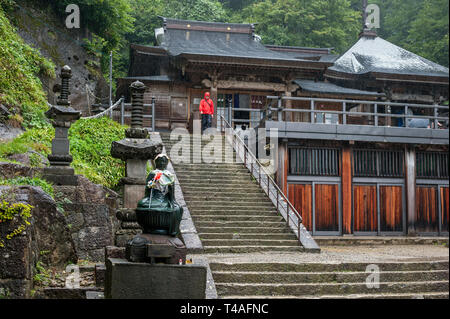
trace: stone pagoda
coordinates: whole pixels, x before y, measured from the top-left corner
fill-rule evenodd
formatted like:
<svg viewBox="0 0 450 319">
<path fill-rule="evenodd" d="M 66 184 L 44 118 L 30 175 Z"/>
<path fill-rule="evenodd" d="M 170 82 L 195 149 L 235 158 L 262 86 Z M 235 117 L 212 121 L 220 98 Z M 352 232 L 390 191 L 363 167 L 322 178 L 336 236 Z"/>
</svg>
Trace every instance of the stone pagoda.
<svg viewBox="0 0 450 319">
<path fill-rule="evenodd" d="M 70 153 L 70 147 L 68 137 L 68 132 L 71 125 L 81 117 L 81 112 L 74 109 L 70 106 L 70 102 L 68 98 L 70 94 L 69 87 L 70 78 L 72 77 L 72 72 L 69 66 L 65 65 L 61 70 L 60 76 L 62 80 L 61 90 L 60 95 L 57 101 L 57 105 L 53 105 L 45 114 L 50 119 L 51 123 L 55 129 L 55 137 L 52 141 L 52 152 L 48 157 L 50 163 L 50 167 L 44 168 L 44 178 L 56 185 L 70 185 L 74 186 L 78 185 L 78 178 L 74 173 L 74 169 L 70 165 L 73 159 Z"/>
</svg>

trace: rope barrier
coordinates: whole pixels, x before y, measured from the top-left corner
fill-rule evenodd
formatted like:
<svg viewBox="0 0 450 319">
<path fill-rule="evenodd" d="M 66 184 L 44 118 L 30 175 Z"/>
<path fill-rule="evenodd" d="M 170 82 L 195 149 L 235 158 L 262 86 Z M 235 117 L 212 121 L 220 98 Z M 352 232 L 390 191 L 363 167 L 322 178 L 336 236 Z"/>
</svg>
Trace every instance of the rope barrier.
<svg viewBox="0 0 450 319">
<path fill-rule="evenodd" d="M 115 104 L 111 106 L 107 109 L 98 114 L 91 116 L 85 117 L 81 117 L 81 119 L 86 119 L 97 118 L 102 116 L 108 112 L 112 111 L 115 108 L 121 104 L 122 100 L 122 98 L 115 103 Z M 47 104 L 50 108 L 51 107 L 54 105 L 50 104 L 47 100 Z"/>
<path fill-rule="evenodd" d="M 92 116 L 86 117 L 81 117 L 81 119 L 86 119 L 97 118 L 102 116 L 108 112 L 112 111 L 115 108 L 122 103 L 122 99 L 121 97 L 115 104 L 111 106 L 107 109 L 100 113 Z"/>
</svg>

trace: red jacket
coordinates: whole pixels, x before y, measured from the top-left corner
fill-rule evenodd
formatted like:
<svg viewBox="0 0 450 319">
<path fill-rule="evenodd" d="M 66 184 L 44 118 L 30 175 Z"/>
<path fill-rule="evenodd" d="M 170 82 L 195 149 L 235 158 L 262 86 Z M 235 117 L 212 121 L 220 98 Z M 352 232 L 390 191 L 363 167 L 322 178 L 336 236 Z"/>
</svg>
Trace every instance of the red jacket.
<svg viewBox="0 0 450 319">
<path fill-rule="evenodd" d="M 199 109 L 201 114 L 209 114 L 213 115 L 214 113 L 214 105 L 213 100 L 209 98 L 209 93 L 205 93 L 205 98 L 203 99 L 201 100 Z M 206 98 L 207 96 L 208 98 L 207 100 Z"/>
</svg>

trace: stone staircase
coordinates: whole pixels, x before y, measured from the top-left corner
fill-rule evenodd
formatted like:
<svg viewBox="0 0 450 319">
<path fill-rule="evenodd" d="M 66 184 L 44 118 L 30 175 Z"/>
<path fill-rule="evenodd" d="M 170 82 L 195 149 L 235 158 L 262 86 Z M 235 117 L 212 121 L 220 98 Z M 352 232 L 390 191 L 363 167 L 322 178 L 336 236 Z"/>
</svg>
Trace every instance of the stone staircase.
<svg viewBox="0 0 450 319">
<path fill-rule="evenodd" d="M 303 251 L 297 239 L 283 219 L 277 212 L 271 201 L 252 177 L 243 164 L 228 163 L 216 164 L 196 163 L 172 163 L 180 183 L 186 203 L 189 209 L 203 245 L 205 253 L 241 253 L 271 251 Z M 170 158 L 170 150 L 177 141 L 171 141 L 169 134 L 160 134 Z M 200 159 L 199 154 L 191 154 L 191 158 Z M 209 146 L 220 145 L 216 142 L 210 142 Z M 222 137 L 222 151 L 225 142 Z"/>
<path fill-rule="evenodd" d="M 421 262 L 400 262 L 376 263 L 380 270 L 380 281 L 379 288 L 367 288 L 366 280 L 370 273 L 366 273 L 367 263 L 341 263 L 337 264 L 317 263 L 290 264 L 276 263 L 237 263 L 233 264 L 221 263 L 210 263 L 218 295 L 222 298 L 230 299 L 247 298 L 287 298 L 320 299 L 410 299 L 449 298 L 449 280 L 448 261 L 440 261 L 434 262 L 425 261 Z"/>
</svg>

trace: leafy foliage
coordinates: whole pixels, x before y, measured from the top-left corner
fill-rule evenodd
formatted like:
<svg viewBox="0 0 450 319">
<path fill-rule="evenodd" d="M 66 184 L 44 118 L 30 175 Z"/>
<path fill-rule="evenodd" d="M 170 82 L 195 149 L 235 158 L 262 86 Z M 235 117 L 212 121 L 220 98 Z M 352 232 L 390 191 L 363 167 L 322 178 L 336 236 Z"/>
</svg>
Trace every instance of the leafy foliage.
<svg viewBox="0 0 450 319">
<path fill-rule="evenodd" d="M 103 117 L 95 119 L 82 119 L 73 124 L 69 132 L 69 136 L 71 151 L 73 158 L 72 166 L 77 174 L 82 174 L 95 183 L 101 184 L 108 187 L 113 188 L 125 174 L 125 168 L 122 161 L 111 157 L 110 153 L 111 143 L 124 138 L 124 133 L 125 127 L 107 117 Z M 5 159 L 8 155 L 26 153 L 31 149 L 44 155 L 50 154 L 51 148 L 51 141 L 54 136 L 54 128 L 50 126 L 42 129 L 32 129 L 28 130 L 13 140 L 6 143 L 0 143 L 0 159 Z"/>
<path fill-rule="evenodd" d="M 234 22 L 245 21 L 253 23 L 257 23 L 256 29 L 257 33 L 261 36 L 264 43 L 281 45 L 298 46 L 332 47 L 341 52 L 348 48 L 351 43 L 355 40 L 357 35 L 360 30 L 360 13 L 351 9 L 349 0 L 305 0 L 301 1 L 295 0 L 265 0 L 253 4 L 234 15 L 233 18 Z"/>
<path fill-rule="evenodd" d="M 30 224 L 29 220 L 31 217 L 31 210 L 33 206 L 27 204 L 19 203 L 10 203 L 4 200 L 0 201 L 0 223 L 5 223 L 13 221 L 17 217 L 22 220 L 17 227 L 16 227 L 5 236 L 6 240 L 9 240 L 18 235 L 22 233 Z M 5 246 L 4 238 L 0 238 L 0 248 Z"/>
<path fill-rule="evenodd" d="M 69 136 L 71 151 L 73 158 L 72 166 L 74 167 L 77 174 L 82 174 L 95 183 L 113 188 L 125 174 L 125 168 L 124 164 L 121 160 L 111 157 L 110 153 L 111 143 L 118 140 L 125 138 L 124 127 L 117 123 L 106 117 L 102 117 L 95 119 L 81 119 L 74 124 L 69 131 Z"/>
<path fill-rule="evenodd" d="M 0 143 L 0 159 L 5 159 L 9 156 L 15 154 L 20 154 L 25 153 L 31 150 L 41 153 L 42 155 L 46 155 L 50 154 L 50 149 L 51 141 L 54 135 L 54 128 L 50 126 L 46 126 L 45 128 L 36 128 L 30 129 L 26 131 L 22 134 L 16 138 L 8 142 L 4 143 Z"/>
<path fill-rule="evenodd" d="M 13 186 L 27 185 L 41 187 L 43 191 L 50 195 L 53 199 L 54 197 L 54 189 L 52 185 L 46 181 L 40 178 L 36 177 L 32 178 L 28 177 L 16 177 L 18 178 L 10 179 L 0 179 L 0 185 L 15 185 Z"/>
<path fill-rule="evenodd" d="M 55 77 L 54 66 L 50 61 L 41 56 L 39 52 L 26 44 L 10 23 L 0 5 L 0 103 L 9 106 L 14 116 L 20 113 L 24 122 L 17 121 L 26 128 L 47 126 L 44 113 L 48 108 L 46 101 L 46 97 L 42 89 L 42 84 L 37 76 L 42 75 Z"/>
</svg>

